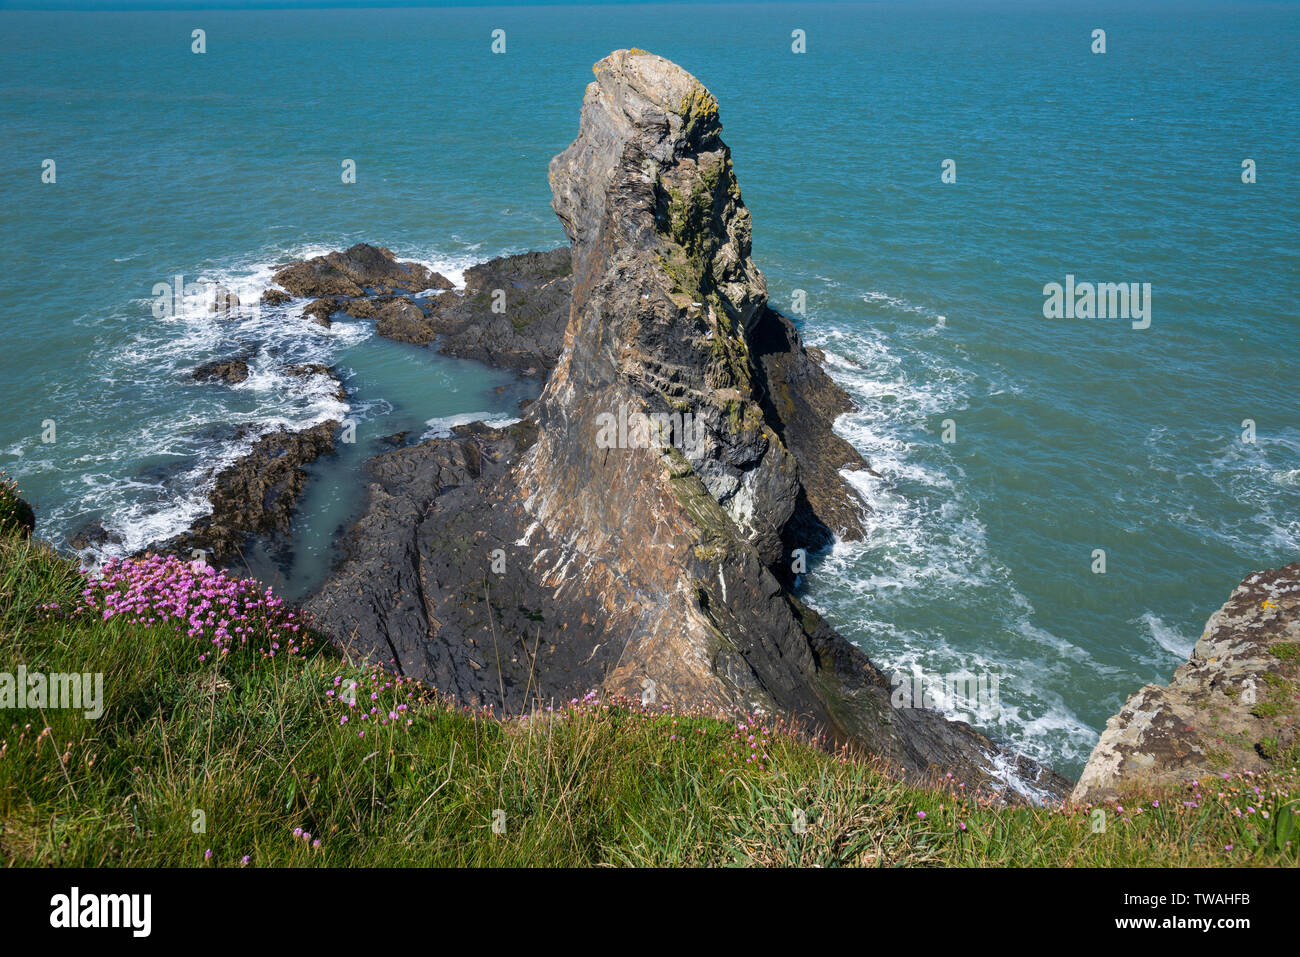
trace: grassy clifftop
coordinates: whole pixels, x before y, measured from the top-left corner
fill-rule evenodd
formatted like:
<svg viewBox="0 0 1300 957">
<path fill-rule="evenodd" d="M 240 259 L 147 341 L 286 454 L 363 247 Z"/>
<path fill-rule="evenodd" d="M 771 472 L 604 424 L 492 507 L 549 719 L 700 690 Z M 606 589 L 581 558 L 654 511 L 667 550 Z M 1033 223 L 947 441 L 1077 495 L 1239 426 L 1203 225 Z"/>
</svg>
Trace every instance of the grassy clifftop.
<svg viewBox="0 0 1300 957">
<path fill-rule="evenodd" d="M 1297 842 L 1289 804 L 1300 792 L 1294 767 L 1265 778 L 1232 774 L 1104 806 L 1105 831 L 1095 834 L 1095 809 L 1001 809 L 940 781 L 932 788 L 909 787 L 871 760 L 819 749 L 776 724 L 661 711 L 588 697 L 504 723 L 374 668 L 350 664 L 298 622 L 296 614 L 255 585 L 164 559 L 122 563 L 100 584 L 86 581 L 75 563 L 16 533 L 0 533 L 0 862 L 4 865 L 165 866 L 600 865 L 1144 865 L 1295 864 Z M 53 706 L 58 674 L 83 676 L 85 697 L 77 709 Z M 95 675 L 102 675 L 102 700 L 94 702 Z M 18 667 L 29 682 L 18 701 Z"/>
</svg>

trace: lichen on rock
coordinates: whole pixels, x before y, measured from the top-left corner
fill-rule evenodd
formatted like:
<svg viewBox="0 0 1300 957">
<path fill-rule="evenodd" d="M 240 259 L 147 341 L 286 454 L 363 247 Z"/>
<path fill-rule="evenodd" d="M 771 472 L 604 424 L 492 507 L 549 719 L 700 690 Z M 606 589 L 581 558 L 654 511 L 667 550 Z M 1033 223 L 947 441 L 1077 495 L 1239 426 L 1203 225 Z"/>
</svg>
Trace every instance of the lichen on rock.
<svg viewBox="0 0 1300 957">
<path fill-rule="evenodd" d="M 1300 566 L 1299 562 L 1247 576 L 1207 623 L 1187 662 L 1177 668 L 1169 685 L 1147 685 L 1134 694 L 1108 722 L 1071 796 L 1076 803 L 1111 800 L 1134 788 L 1175 785 L 1229 771 L 1262 771 L 1297 758 L 1297 719 L 1300 715 Z"/>
</svg>

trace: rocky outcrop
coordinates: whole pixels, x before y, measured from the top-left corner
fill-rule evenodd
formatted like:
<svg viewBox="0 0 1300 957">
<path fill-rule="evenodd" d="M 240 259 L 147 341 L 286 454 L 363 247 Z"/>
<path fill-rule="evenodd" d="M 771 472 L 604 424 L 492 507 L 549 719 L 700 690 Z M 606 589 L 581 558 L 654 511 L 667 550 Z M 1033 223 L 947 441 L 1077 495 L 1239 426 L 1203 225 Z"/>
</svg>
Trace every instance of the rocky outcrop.
<svg viewBox="0 0 1300 957">
<path fill-rule="evenodd" d="M 421 344 L 429 342 L 433 337 L 429 329 L 425 313 L 409 298 L 401 297 L 390 300 L 378 308 L 376 331 L 381 335 L 393 340 Z"/>
<path fill-rule="evenodd" d="M 356 319 L 366 319 L 373 320 L 378 318 L 380 306 L 374 298 L 358 298 L 346 301 L 342 309 L 349 315 Z"/>
<path fill-rule="evenodd" d="M 307 478 L 305 466 L 333 449 L 340 422 L 330 420 L 299 432 L 279 431 L 262 436 L 248 453 L 218 472 L 210 498 L 213 513 L 199 521 L 185 534 L 153 548 L 185 555 L 201 549 L 216 564 L 236 555 L 250 535 L 287 534 L 295 505 Z"/>
<path fill-rule="evenodd" d="M 295 297 L 319 299 L 337 297 L 358 297 L 370 294 L 390 295 L 395 291 L 417 292 L 430 289 L 450 289 L 453 285 L 448 279 L 418 263 L 398 261 L 390 249 L 359 243 L 342 252 L 335 252 L 287 265 L 275 273 L 274 281 Z"/>
<path fill-rule="evenodd" d="M 215 360 L 201 364 L 192 371 L 191 376 L 197 381 L 219 381 L 228 384 L 236 384 L 248 379 L 249 369 L 246 359 L 239 357 L 229 359 Z"/>
<path fill-rule="evenodd" d="M 339 310 L 338 303 L 330 298 L 322 298 L 313 301 L 303 308 L 302 316 L 325 328 L 330 328 L 332 324 L 332 315 Z"/>
<path fill-rule="evenodd" d="M 465 275 L 466 284 L 463 293 L 446 293 L 429 301 L 428 334 L 438 339 L 440 352 L 514 370 L 528 376 L 543 376 L 553 368 L 560 355 L 569 318 L 572 292 L 572 268 L 569 248 L 563 247 L 554 250 L 502 257 L 469 268 Z"/>
<path fill-rule="evenodd" d="M 467 269 L 465 289 L 457 291 L 449 280 L 414 263 L 398 263 L 387 249 L 360 244 L 344 252 L 337 252 L 281 267 L 275 278 L 297 295 L 318 297 L 303 308 L 303 316 L 329 329 L 334 315 L 342 312 L 355 319 L 376 321 L 376 333 L 392 340 L 418 345 L 435 345 L 445 354 L 477 360 L 529 376 L 545 376 L 559 359 L 569 315 L 572 286 L 570 253 L 568 247 L 496 258 Z M 263 293 L 262 302 L 279 305 L 293 298 L 283 290 L 270 289 Z"/>
<path fill-rule="evenodd" d="M 765 417 L 800 465 L 801 490 L 796 509 L 783 535 L 790 548 L 800 545 L 828 546 L 835 535 L 847 541 L 863 537 L 862 516 L 865 506 L 844 480 L 840 472 L 863 470 L 876 475 L 849 443 L 832 431 L 837 416 L 853 410 L 850 399 L 821 368 L 819 351 L 803 348 L 794 326 L 783 316 L 766 308 L 749 336 L 750 349 L 761 374 L 762 393 L 760 403 Z"/>
<path fill-rule="evenodd" d="M 740 195 L 712 95 L 683 69 L 650 53 L 619 51 L 595 65 L 576 141 L 550 164 L 553 205 L 571 241 L 571 278 L 557 266 L 548 296 L 571 298 L 561 346 L 542 395 L 513 427 L 458 427 L 450 438 L 389 451 L 371 462 L 368 510 L 346 537 L 347 559 L 307 606 L 317 623 L 351 650 L 398 666 L 464 701 L 512 712 L 595 689 L 687 708 L 778 712 L 891 760 L 912 775 L 947 771 L 973 784 L 1006 788 L 995 766 L 1012 764 L 1040 795 L 1062 795 L 1070 783 L 1043 768 L 1005 753 L 973 729 L 926 710 L 891 708 L 889 683 L 870 661 L 788 591 L 793 548 L 823 545 L 833 529 L 848 538 L 862 535 L 861 507 L 838 470 L 867 466 L 829 427 L 848 402 L 803 347 L 794 325 L 767 305 L 765 281 L 750 256 L 750 217 Z M 539 306 L 527 329 L 553 308 Z"/>
<path fill-rule="evenodd" d="M 1108 722 L 1071 796 L 1078 803 L 1112 800 L 1128 789 L 1172 785 L 1230 770 L 1261 770 L 1280 764 L 1295 763 L 1300 705 L 1300 562 L 1248 576 L 1209 620 L 1188 661 L 1177 669 L 1169 685 L 1145 685 Z"/>
</svg>

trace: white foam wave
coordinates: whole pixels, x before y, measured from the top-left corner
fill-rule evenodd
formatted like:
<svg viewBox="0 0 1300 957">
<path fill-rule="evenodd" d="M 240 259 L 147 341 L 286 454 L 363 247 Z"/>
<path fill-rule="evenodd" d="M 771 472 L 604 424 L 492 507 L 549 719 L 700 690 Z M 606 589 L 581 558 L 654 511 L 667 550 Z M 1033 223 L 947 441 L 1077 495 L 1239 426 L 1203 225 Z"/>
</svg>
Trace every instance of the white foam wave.
<svg viewBox="0 0 1300 957">
<path fill-rule="evenodd" d="M 57 474 L 61 490 L 40 516 L 47 537 L 60 542 L 93 517 L 122 542 L 83 550 L 88 564 L 174 537 L 210 511 L 206 495 L 220 470 L 245 454 L 261 436 L 280 429 L 301 430 L 327 420 L 362 417 L 392 407 L 381 398 L 354 404 L 340 400 L 329 376 L 289 376 L 286 366 L 309 363 L 336 367 L 348 350 L 375 334 L 373 322 L 340 318 L 328 330 L 300 317 L 305 298 L 272 307 L 260 300 L 277 271 L 288 263 L 348 247 L 352 241 L 344 238 L 334 242 L 281 246 L 225 263 L 206 263 L 141 277 L 142 294 L 113 313 L 94 312 L 76 321 L 102 330 L 92 361 L 101 372 L 96 381 L 57 383 L 51 389 L 63 404 L 132 408 L 136 417 L 109 436 L 91 431 L 60 431 L 56 462 L 38 441 L 21 441 L 4 452 L 22 474 Z M 465 271 L 483 257 L 470 246 L 451 256 L 434 249 L 393 248 L 398 260 L 418 262 L 464 288 Z M 249 366 L 248 378 L 238 383 L 195 382 L 190 374 L 201 362 L 241 356 Z M 218 288 L 235 294 L 240 305 L 219 312 L 211 309 Z M 487 414 L 465 417 L 505 421 Z"/>
<path fill-rule="evenodd" d="M 913 303 L 905 299 L 875 290 L 870 290 L 862 295 L 863 301 L 878 307 L 916 315 L 938 321 L 946 321 L 946 317 L 930 307 Z"/>
<path fill-rule="evenodd" d="M 1195 645 L 1197 638 L 1188 638 L 1180 634 L 1177 629 L 1169 625 L 1151 611 L 1146 611 L 1132 623 L 1144 627 L 1155 644 L 1180 663 L 1187 660 Z"/>
<path fill-rule="evenodd" d="M 481 421 L 492 428 L 501 428 L 520 422 L 520 418 L 489 412 L 474 412 L 434 418 L 425 421 L 428 428 L 420 437 L 421 441 L 449 437 L 454 427 Z"/>
<path fill-rule="evenodd" d="M 807 578 L 809 604 L 829 613 L 846 636 L 859 640 L 885 674 L 918 672 L 943 714 L 969 722 L 1048 766 L 1085 760 L 1097 736 L 1051 687 L 1071 684 L 1076 674 L 1111 672 L 1079 647 L 1035 624 L 1033 607 L 1016 587 L 1012 573 L 992 552 L 976 499 L 965 488 L 966 474 L 941 439 L 939 421 L 964 409 L 983 382 L 958 350 L 936 359 L 925 330 L 887 337 L 876 330 L 820 325 L 804 330 L 810 342 L 825 351 L 827 371 L 851 396 L 858 410 L 842 415 L 834 426 L 868 461 L 873 471 L 847 470 L 841 473 L 869 506 L 862 541 L 835 541 Z M 943 676 L 959 672 L 1002 676 L 999 708 L 993 713 L 972 711 L 964 702 L 943 697 Z M 930 610 L 935 604 L 968 609 L 983 623 L 978 635 L 959 625 L 937 632 Z M 863 297 L 884 307 L 938 320 L 937 312 L 876 291 Z M 1032 798 L 1034 783 L 1015 781 L 1012 765 L 1003 758 L 1009 786 Z"/>
</svg>

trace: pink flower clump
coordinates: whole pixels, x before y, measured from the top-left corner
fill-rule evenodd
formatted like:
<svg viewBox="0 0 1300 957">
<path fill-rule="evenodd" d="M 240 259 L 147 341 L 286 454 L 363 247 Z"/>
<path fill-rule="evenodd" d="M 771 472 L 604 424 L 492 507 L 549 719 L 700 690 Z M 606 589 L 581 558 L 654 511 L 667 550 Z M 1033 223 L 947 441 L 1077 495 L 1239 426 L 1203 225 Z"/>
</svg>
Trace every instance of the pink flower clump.
<svg viewBox="0 0 1300 957">
<path fill-rule="evenodd" d="M 223 655 L 242 647 L 252 647 L 267 657 L 301 654 L 305 640 L 295 613 L 267 587 L 264 591 L 255 579 L 236 579 L 203 563 L 187 563 L 173 556 L 152 555 L 138 559 L 112 559 L 103 565 L 101 578 L 90 582 L 82 593 L 85 608 L 106 620 L 125 616 L 131 623 L 148 627 L 172 627 L 194 639 L 205 639 L 212 648 L 199 656 L 205 661 L 209 654 Z"/>
</svg>

